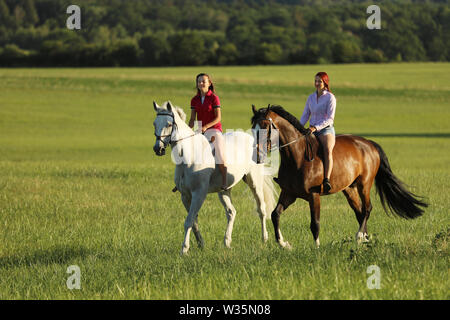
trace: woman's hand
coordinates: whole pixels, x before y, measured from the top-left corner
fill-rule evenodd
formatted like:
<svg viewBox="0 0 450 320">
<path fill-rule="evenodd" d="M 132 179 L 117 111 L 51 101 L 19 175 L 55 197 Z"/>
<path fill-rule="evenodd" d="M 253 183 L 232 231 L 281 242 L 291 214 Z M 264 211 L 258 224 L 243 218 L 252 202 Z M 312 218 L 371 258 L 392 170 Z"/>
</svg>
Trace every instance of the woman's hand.
<svg viewBox="0 0 450 320">
<path fill-rule="evenodd" d="M 308 129 L 310 133 L 312 133 L 318 130 L 313 126 L 310 126 Z"/>
<path fill-rule="evenodd" d="M 201 128 L 202 132 L 202 134 L 206 132 L 205 131 L 209 128 L 206 126 L 202 126 L 202 130 Z"/>
</svg>

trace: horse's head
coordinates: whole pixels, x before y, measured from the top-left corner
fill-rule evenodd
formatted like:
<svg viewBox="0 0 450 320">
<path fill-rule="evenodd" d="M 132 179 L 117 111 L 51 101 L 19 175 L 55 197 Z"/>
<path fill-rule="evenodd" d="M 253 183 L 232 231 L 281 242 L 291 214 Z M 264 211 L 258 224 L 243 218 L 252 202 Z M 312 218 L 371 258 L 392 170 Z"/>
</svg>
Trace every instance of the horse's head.
<svg viewBox="0 0 450 320">
<path fill-rule="evenodd" d="M 168 145 L 171 141 L 172 135 L 174 132 L 174 128 L 176 125 L 175 120 L 175 116 L 173 111 L 173 107 L 170 100 L 159 107 L 156 102 L 153 102 L 153 105 L 156 112 L 156 118 L 153 124 L 155 129 L 155 133 L 156 140 L 153 149 L 157 156 L 161 156 L 165 155 L 165 150 Z"/>
<path fill-rule="evenodd" d="M 305 129 L 298 119 L 288 112 L 281 106 L 269 106 L 257 111 L 253 105 L 252 108 L 254 116 L 252 118 L 252 128 L 258 132 L 264 129 L 267 135 L 267 152 L 269 152 L 274 141 L 275 138 L 277 142 L 282 142 L 283 144 L 278 146 L 279 150 L 301 140 L 300 137 L 305 138 L 306 144 L 305 152 L 304 153 L 307 160 L 311 162 L 314 158 L 312 141 L 316 139 L 310 135 L 310 130 Z M 258 146 L 258 152 L 260 152 L 260 146 Z M 261 137 L 259 133 L 257 137 Z"/>
<path fill-rule="evenodd" d="M 253 117 L 251 118 L 252 128 L 253 129 L 257 130 L 262 129 L 268 129 L 271 123 L 271 119 L 269 115 L 270 107 L 270 103 L 267 108 L 260 108 L 258 111 L 253 104 L 252 107 Z"/>
<path fill-rule="evenodd" d="M 270 103 L 267 108 L 262 108 L 258 110 L 252 105 L 253 116 L 251 120 L 252 128 L 256 134 L 256 138 L 257 156 L 258 162 L 261 162 L 260 159 L 264 159 L 265 155 L 271 150 L 273 144 L 275 144 L 278 137 L 278 132 L 276 127 L 270 114 Z"/>
</svg>

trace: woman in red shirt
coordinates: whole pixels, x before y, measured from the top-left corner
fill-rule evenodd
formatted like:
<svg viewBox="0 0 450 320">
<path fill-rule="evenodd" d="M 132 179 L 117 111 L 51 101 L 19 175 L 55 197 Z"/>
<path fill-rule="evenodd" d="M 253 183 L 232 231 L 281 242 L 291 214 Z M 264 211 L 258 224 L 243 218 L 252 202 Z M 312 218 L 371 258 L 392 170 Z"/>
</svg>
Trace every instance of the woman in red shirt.
<svg viewBox="0 0 450 320">
<path fill-rule="evenodd" d="M 214 143 L 216 162 L 222 175 L 222 190 L 227 190 L 227 167 L 225 166 L 224 147 L 224 139 L 222 134 L 221 115 L 221 110 L 219 97 L 215 93 L 213 84 L 209 75 L 202 73 L 195 77 L 196 79 L 197 95 L 191 99 L 191 115 L 189 123 L 189 127 L 193 128 L 196 119 L 201 122 L 202 132 L 206 136 L 208 140 Z"/>
</svg>

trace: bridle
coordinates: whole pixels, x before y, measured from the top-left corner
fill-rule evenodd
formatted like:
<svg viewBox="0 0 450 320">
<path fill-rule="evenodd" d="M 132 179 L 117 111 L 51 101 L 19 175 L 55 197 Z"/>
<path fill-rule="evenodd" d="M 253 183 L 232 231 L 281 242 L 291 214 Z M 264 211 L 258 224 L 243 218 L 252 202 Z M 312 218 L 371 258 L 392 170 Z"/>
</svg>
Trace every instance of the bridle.
<svg viewBox="0 0 450 320">
<path fill-rule="evenodd" d="M 311 133 L 310 131 L 306 134 L 302 134 L 301 138 L 294 139 L 294 140 L 277 147 L 272 148 L 271 141 L 271 136 L 272 128 L 278 130 L 273 121 L 271 117 L 266 115 L 270 109 L 269 107 L 263 119 L 270 122 L 267 138 L 267 151 L 271 152 L 276 150 L 280 150 L 288 146 L 297 142 L 304 137 L 306 146 L 305 149 L 305 159 L 309 162 L 313 161 L 314 157 Z M 257 152 L 257 163 L 260 163 L 260 159 L 259 152 Z M 259 135 L 257 135 L 257 148 L 259 151 Z"/>
<path fill-rule="evenodd" d="M 170 134 L 164 135 L 157 135 L 156 131 L 156 127 L 155 129 L 155 133 L 156 141 L 161 141 L 164 145 L 165 148 L 170 143 L 172 147 L 176 145 L 178 142 L 191 137 L 195 136 L 197 133 L 192 134 L 186 137 L 181 138 L 177 140 L 174 140 L 170 139 L 167 143 L 162 139 L 164 138 L 171 137 L 174 131 L 174 127 L 178 127 L 175 121 L 175 116 L 171 113 L 165 113 L 159 112 L 155 115 L 158 117 L 159 116 L 168 116 L 172 118 L 173 120 Z"/>
</svg>

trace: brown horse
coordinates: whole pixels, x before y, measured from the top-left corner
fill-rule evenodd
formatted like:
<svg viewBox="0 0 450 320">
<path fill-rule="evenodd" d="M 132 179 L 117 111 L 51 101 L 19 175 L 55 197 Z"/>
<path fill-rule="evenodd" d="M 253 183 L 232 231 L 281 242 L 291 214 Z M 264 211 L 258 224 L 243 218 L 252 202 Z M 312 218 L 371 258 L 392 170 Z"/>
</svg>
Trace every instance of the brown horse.
<svg viewBox="0 0 450 320">
<path fill-rule="evenodd" d="M 350 135 L 336 135 L 336 143 L 333 152 L 334 165 L 330 181 L 333 187 L 327 195 L 342 191 L 346 197 L 349 204 L 355 213 L 359 224 L 359 229 L 356 235 L 357 242 L 368 241 L 367 224 L 372 208 L 370 197 L 370 191 L 374 181 L 382 204 L 386 212 L 390 212 L 405 219 L 411 219 L 421 216 L 427 204 L 405 188 L 403 184 L 392 172 L 386 155 L 382 149 L 377 143 L 358 136 Z M 253 106 L 252 128 L 257 130 L 264 129 L 268 132 L 267 141 L 267 146 L 263 152 L 269 152 L 275 131 L 279 134 L 279 146 L 281 161 L 278 176 L 275 180 L 281 187 L 281 191 L 277 205 L 271 216 L 275 231 L 276 240 L 281 246 L 290 248 L 289 243 L 284 241 L 280 230 L 279 223 L 281 213 L 298 198 L 308 201 L 311 215 L 311 222 L 310 226 L 316 245 L 319 246 L 320 212 L 320 196 L 324 195 L 322 185 L 324 174 L 322 149 L 319 145 L 318 140 L 305 129 L 296 118 L 279 106 L 272 106 L 258 110 Z M 260 154 L 261 143 L 259 143 L 257 152 Z"/>
</svg>

